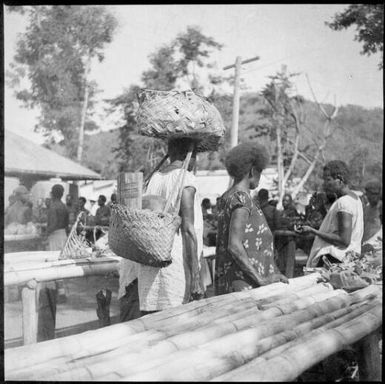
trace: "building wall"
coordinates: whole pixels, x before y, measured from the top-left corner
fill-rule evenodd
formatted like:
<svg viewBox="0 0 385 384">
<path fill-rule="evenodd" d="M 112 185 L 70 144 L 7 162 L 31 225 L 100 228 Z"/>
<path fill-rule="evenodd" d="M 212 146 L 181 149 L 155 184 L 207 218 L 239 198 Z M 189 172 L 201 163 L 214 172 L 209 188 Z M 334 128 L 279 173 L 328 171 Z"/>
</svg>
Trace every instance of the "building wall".
<svg viewBox="0 0 385 384">
<path fill-rule="evenodd" d="M 117 180 L 113 179 L 111 180 L 105 180 L 91 181 L 83 182 L 79 184 L 79 196 L 85 197 L 87 199 L 86 206 L 87 209 L 90 209 L 91 206 L 90 201 L 91 199 L 97 201 L 99 195 L 105 195 L 109 203 L 112 193 L 116 193 L 117 189 Z"/>
</svg>

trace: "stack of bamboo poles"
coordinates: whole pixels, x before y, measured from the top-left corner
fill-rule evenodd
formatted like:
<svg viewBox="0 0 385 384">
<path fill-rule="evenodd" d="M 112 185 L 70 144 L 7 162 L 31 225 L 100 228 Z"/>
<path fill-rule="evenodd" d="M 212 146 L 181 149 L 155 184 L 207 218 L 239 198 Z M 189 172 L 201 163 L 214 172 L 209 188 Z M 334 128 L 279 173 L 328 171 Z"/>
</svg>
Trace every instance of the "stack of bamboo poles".
<svg viewBox="0 0 385 384">
<path fill-rule="evenodd" d="M 291 279 L 289 285 L 278 283 L 252 290 L 214 297 L 146 316 L 139 319 L 64 338 L 12 349 L 5 351 L 5 379 L 10 380 L 38 380 L 61 381 L 81 380 L 128 381 L 206 381 L 279 380 L 286 381 L 287 377 L 294 378 L 325 356 L 336 352 L 345 345 L 353 343 L 381 325 L 382 291 L 378 286 L 372 286 L 350 294 L 342 290 L 335 290 L 328 284 L 318 282 L 320 275 L 316 273 L 307 276 Z"/>
<path fill-rule="evenodd" d="M 11 267 L 17 264 L 24 263 L 29 264 L 50 261 L 56 261 L 59 259 L 60 251 L 32 251 L 34 252 L 27 251 L 29 252 L 24 252 L 4 253 L 4 268 Z"/>
<path fill-rule="evenodd" d="M 97 258 L 71 259 L 63 260 L 55 260 L 54 258 L 43 260 L 43 256 L 39 254 L 35 259 L 28 260 L 24 261 L 22 258 L 15 263 L 9 262 L 4 265 L 4 286 L 23 284 L 31 280 L 46 281 L 84 276 L 89 275 L 102 274 L 117 271 L 120 258 L 116 256 L 108 256 Z"/>
</svg>

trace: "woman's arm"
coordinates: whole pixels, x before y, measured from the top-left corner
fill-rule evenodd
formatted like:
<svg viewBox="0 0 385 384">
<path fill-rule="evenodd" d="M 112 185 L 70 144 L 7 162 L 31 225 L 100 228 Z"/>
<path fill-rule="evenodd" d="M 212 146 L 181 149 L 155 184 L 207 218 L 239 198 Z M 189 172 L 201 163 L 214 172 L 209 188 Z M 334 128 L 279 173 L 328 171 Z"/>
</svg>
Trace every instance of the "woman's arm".
<svg viewBox="0 0 385 384">
<path fill-rule="evenodd" d="M 257 285 L 263 285 L 262 280 L 258 276 L 255 270 L 248 257 L 242 242 L 245 231 L 245 228 L 248 221 L 249 214 L 246 208 L 241 207 L 235 209 L 232 213 L 230 223 L 229 234 L 228 247 L 228 251 L 234 259 L 241 270 L 246 275 Z"/>
<path fill-rule="evenodd" d="M 338 233 L 330 233 L 322 232 L 313 228 L 309 226 L 303 226 L 303 232 L 309 232 L 313 233 L 318 236 L 322 239 L 332 244 L 332 245 L 346 247 L 350 244 L 352 232 L 352 215 L 348 213 L 344 212 L 337 212 L 338 228 Z"/>
<path fill-rule="evenodd" d="M 182 219 L 181 230 L 184 238 L 186 250 L 187 260 L 190 269 L 191 279 L 191 286 L 190 290 L 192 294 L 203 294 L 200 284 L 200 279 L 197 249 L 197 239 L 194 224 L 194 206 L 195 188 L 191 187 L 187 187 L 183 189 L 181 200 L 180 215 Z"/>
</svg>

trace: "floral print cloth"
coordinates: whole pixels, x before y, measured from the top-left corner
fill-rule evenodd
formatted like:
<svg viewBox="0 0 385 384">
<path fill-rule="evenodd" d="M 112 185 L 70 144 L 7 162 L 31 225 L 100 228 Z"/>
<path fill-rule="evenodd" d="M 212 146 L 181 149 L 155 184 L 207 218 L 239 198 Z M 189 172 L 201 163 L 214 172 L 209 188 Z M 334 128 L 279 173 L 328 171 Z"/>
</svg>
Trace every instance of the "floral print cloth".
<svg viewBox="0 0 385 384">
<path fill-rule="evenodd" d="M 243 240 L 243 244 L 249 258 L 257 273 L 261 278 L 265 278 L 272 274 L 279 272 L 274 261 L 274 255 L 273 236 L 261 209 L 253 201 L 251 197 L 247 192 L 237 191 L 229 195 L 223 195 L 218 201 L 218 229 L 216 255 L 216 269 L 215 274 L 216 278 L 215 285 L 216 294 L 224 294 L 232 291 L 231 285 L 234 280 L 242 280 L 252 287 L 256 287 L 255 283 L 246 275 L 242 271 L 232 257 L 227 251 L 229 235 L 229 230 L 232 212 L 236 209 L 242 207 L 248 210 L 249 216 L 248 222 L 246 225 Z"/>
</svg>

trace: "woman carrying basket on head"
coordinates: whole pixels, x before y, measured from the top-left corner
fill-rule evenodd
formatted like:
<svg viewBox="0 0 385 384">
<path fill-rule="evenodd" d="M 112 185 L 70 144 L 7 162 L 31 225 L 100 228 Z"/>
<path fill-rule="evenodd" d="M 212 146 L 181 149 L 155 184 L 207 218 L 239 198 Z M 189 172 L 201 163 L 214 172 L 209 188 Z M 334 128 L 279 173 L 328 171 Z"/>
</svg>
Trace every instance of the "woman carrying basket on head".
<svg viewBox="0 0 385 384">
<path fill-rule="evenodd" d="M 194 165 L 196 157 L 196 151 L 194 150 L 183 182 L 179 213 L 181 217 L 181 229 L 176 233 L 171 253 L 172 263 L 166 267 L 160 268 L 138 264 L 138 285 L 140 309 L 142 314 L 158 311 L 186 303 L 192 299 L 202 296 L 199 273 L 199 255 L 201 255 L 203 247 L 203 219 L 194 175 L 191 171 Z M 187 154 L 194 143 L 193 139 L 181 138 L 169 139 L 168 146 L 168 153 L 171 163 L 161 171 L 154 173 L 148 185 L 146 194 L 160 196 L 166 200 L 171 199 L 171 209 L 177 209 L 178 201 L 178 183 L 180 171 Z"/>
</svg>

